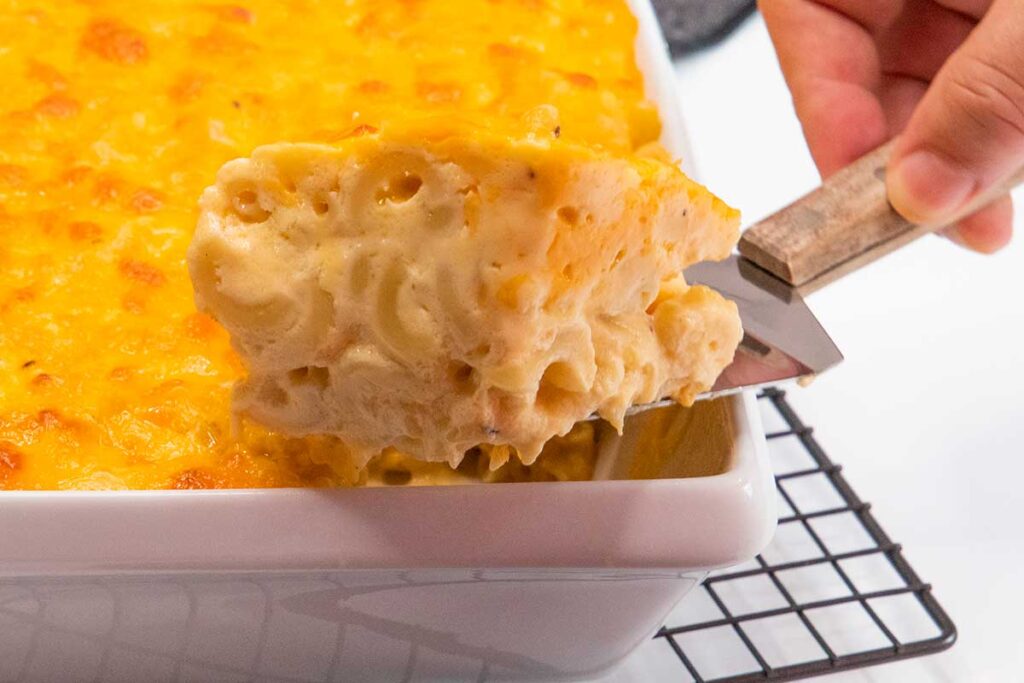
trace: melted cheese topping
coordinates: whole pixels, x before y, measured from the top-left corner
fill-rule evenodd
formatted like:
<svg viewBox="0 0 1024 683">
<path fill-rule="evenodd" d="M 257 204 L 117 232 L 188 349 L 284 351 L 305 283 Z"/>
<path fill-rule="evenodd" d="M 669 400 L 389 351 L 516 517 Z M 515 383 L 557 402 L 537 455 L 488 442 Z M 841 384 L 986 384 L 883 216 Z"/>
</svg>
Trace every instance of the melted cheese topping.
<svg viewBox="0 0 1024 683">
<path fill-rule="evenodd" d="M 360 481 L 343 445 L 330 437 L 286 438 L 250 424 L 232 436 L 230 391 L 244 371 L 221 326 L 195 310 L 184 256 L 196 222 L 196 199 L 226 161 L 250 154 L 257 146 L 284 140 L 333 142 L 378 128 L 405 112 L 477 114 L 499 127 L 546 103 L 558 108 L 562 138 L 624 154 L 658 137 L 657 113 L 645 99 L 632 51 L 636 24 L 621 0 L 429 0 L 328 2 L 249 0 L 241 4 L 178 0 L 63 2 L 56 0 L 14 0 L 0 10 L 0 77 L 5 87 L 0 106 L 0 430 L 0 488 L 177 488 L 342 485 Z"/>
<path fill-rule="evenodd" d="M 526 464 L 533 463 L 544 443 L 595 411 L 617 426 L 630 405 L 671 395 L 686 404 L 711 385 L 731 358 L 742 333 L 735 305 L 705 287 L 687 287 L 680 272 L 695 261 L 728 256 L 738 237 L 738 215 L 669 163 L 649 158 L 615 155 L 559 139 L 548 126 L 518 138 L 471 126 L 433 120 L 331 145 L 282 144 L 258 148 L 251 157 L 227 163 L 201 201 L 201 215 L 189 258 L 199 306 L 225 325 L 245 359 L 249 374 L 237 393 L 238 409 L 260 422 L 294 435 L 329 433 L 342 438 L 362 463 L 389 446 L 424 460 L 446 460 L 455 467 L 467 450 L 482 443 L 512 445 Z"/>
</svg>

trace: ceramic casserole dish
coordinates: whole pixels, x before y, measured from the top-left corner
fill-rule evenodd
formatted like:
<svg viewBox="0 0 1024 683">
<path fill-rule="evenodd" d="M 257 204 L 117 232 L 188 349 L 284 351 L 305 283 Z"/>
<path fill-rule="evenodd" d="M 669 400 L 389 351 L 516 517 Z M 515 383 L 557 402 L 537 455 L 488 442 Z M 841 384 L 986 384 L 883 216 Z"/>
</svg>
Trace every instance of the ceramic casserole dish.
<svg viewBox="0 0 1024 683">
<path fill-rule="evenodd" d="M 0 680 L 111 681 L 204 680 L 338 681 L 555 679 L 585 676 L 614 665 L 655 631 L 669 610 L 712 569 L 747 561 L 765 546 L 775 526 L 774 492 L 755 396 L 745 393 L 703 406 L 710 419 L 692 421 L 677 407 L 628 421 L 624 435 L 602 440 L 597 481 L 400 488 L 167 491 L 4 492 L 0 497 Z M 631 0 L 639 25 L 636 58 L 663 119 L 665 148 L 686 159 L 686 147 L 672 71 L 649 1 Z M 706 476 L 673 476 L 673 463 L 690 461 L 698 450 L 722 465 Z M 659 449 L 655 478 L 627 479 L 632 461 L 644 450 Z M 670 440 L 650 438 L 655 432 L 672 436 Z"/>
</svg>

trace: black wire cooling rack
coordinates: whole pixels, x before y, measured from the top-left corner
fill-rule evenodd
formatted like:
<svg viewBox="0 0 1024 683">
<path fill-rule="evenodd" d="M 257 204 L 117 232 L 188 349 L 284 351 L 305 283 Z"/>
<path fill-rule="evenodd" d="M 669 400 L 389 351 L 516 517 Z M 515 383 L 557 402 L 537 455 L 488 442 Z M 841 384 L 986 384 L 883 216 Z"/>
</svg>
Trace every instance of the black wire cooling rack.
<svg viewBox="0 0 1024 683">
<path fill-rule="evenodd" d="M 785 399 L 785 392 L 772 388 L 759 396 L 779 495 L 779 526 L 773 543 L 751 563 L 712 574 L 654 637 L 665 640 L 696 683 L 736 683 L 767 680 L 784 681 L 841 671 L 939 652 L 954 645 L 957 628 L 903 555 L 901 546 L 891 540 L 872 515 L 869 504 L 862 501 L 842 476 L 841 466 L 833 463 Z"/>
</svg>

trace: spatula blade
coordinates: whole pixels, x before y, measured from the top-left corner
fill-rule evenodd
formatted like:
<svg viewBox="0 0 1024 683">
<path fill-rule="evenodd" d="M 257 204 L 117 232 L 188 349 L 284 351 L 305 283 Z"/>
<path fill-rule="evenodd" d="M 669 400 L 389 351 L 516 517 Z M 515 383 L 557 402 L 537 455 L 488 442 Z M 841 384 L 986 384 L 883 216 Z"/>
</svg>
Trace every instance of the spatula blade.
<svg viewBox="0 0 1024 683">
<path fill-rule="evenodd" d="M 737 304 L 744 331 L 744 337 L 733 363 L 722 373 L 712 392 L 740 388 L 747 388 L 820 373 L 839 363 L 843 356 L 815 316 L 795 289 L 742 257 L 732 256 L 721 262 L 701 262 L 685 271 L 687 282 L 709 286 Z"/>
<path fill-rule="evenodd" d="M 699 400 L 730 394 L 745 389 L 753 389 L 789 380 L 812 376 L 827 370 L 842 360 L 842 354 L 794 288 L 741 257 L 732 256 L 723 261 L 697 263 L 684 272 L 689 283 L 709 286 L 737 304 L 744 331 L 744 336 L 733 361 L 722 373 L 711 390 L 698 396 Z M 626 415 L 673 403 L 670 399 L 631 407 Z"/>
</svg>

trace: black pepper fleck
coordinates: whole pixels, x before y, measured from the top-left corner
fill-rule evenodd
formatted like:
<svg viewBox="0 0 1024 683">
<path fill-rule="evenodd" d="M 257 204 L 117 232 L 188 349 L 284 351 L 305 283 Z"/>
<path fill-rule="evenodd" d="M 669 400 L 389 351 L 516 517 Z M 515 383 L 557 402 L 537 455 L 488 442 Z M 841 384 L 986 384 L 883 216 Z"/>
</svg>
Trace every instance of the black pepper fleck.
<svg viewBox="0 0 1024 683">
<path fill-rule="evenodd" d="M 31 367 L 36 364 L 37 360 L 29 360 L 25 362 L 20 366 L 24 369 Z"/>
<path fill-rule="evenodd" d="M 560 136 L 561 130 L 560 126 L 556 126 L 553 131 L 553 134 L 555 138 L 559 138 Z"/>
<path fill-rule="evenodd" d="M 237 109 L 240 109 L 240 102 L 237 100 L 232 100 L 232 106 Z"/>
</svg>

